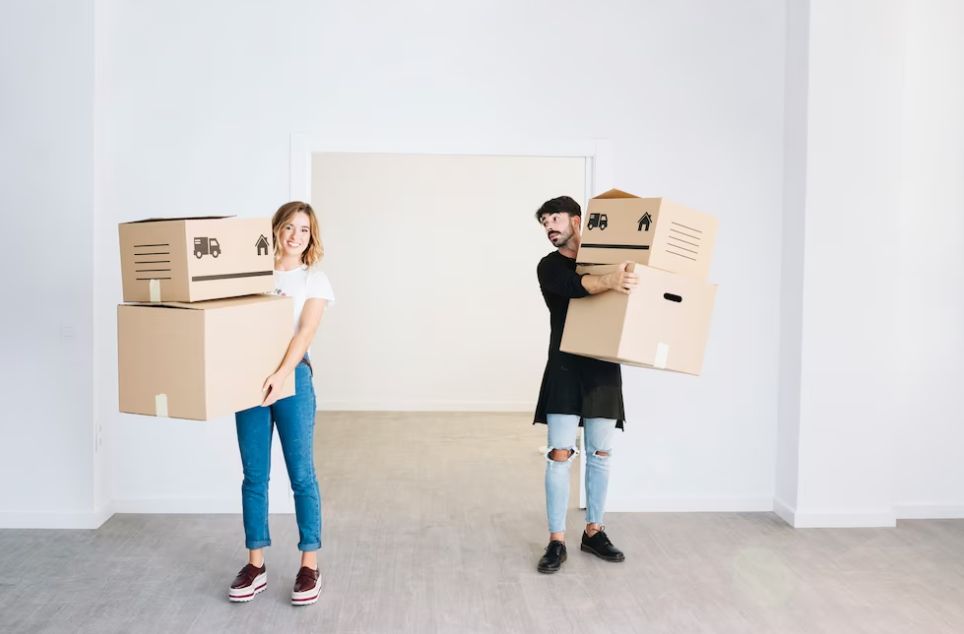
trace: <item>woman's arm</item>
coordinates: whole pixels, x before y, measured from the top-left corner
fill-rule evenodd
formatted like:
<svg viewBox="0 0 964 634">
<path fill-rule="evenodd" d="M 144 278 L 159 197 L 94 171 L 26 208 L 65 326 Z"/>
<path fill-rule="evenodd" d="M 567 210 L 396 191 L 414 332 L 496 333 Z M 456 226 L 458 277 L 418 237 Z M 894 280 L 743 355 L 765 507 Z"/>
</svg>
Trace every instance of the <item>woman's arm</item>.
<svg viewBox="0 0 964 634">
<path fill-rule="evenodd" d="M 283 361 L 278 370 L 267 379 L 264 385 L 265 398 L 262 405 L 266 407 L 275 403 L 278 399 L 277 395 L 280 391 L 281 387 L 304 357 L 315 335 L 328 301 L 320 298 L 309 298 L 304 305 L 299 324 L 299 332 L 292 338 Z"/>
</svg>

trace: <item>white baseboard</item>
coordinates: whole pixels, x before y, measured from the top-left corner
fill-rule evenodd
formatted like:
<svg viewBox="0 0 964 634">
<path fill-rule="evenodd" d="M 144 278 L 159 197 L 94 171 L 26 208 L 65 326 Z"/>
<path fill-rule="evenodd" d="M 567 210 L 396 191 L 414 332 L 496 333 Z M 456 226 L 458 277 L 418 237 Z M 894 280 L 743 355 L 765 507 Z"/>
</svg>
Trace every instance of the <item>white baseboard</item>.
<svg viewBox="0 0 964 634">
<path fill-rule="evenodd" d="M 238 514 L 242 513 L 240 497 L 219 499 L 146 499 L 118 500 L 105 504 L 99 511 L 87 512 L 0 512 L 0 529 L 98 529 L 115 514 Z M 289 496 L 271 501 L 269 514 L 294 514 L 294 500 Z"/>
<path fill-rule="evenodd" d="M 354 401 L 320 400 L 317 406 L 317 411 L 346 411 L 387 412 L 486 412 L 531 413 L 535 411 L 536 401 L 503 401 L 499 402 L 487 401 Z"/>
<path fill-rule="evenodd" d="M 942 519 L 964 519 L 964 505 L 958 504 L 959 505 L 950 504 L 946 505 L 936 504 L 908 504 L 895 506 L 895 513 L 898 520 Z"/>
<path fill-rule="evenodd" d="M 646 498 L 622 500 L 614 500 L 610 498 L 607 502 L 606 513 L 636 512 L 657 513 L 718 512 L 773 512 L 773 498 Z"/>
<path fill-rule="evenodd" d="M 130 514 L 240 514 L 242 509 L 240 496 L 231 498 L 206 498 L 192 499 L 188 498 L 168 499 L 136 499 L 118 500 L 114 502 L 115 513 Z M 269 514 L 288 514 L 294 512 L 293 498 L 287 497 L 270 501 Z"/>
<path fill-rule="evenodd" d="M 113 503 L 107 503 L 97 511 L 83 512 L 0 512 L 0 529 L 21 529 L 90 530 L 100 528 L 114 513 Z"/>
<path fill-rule="evenodd" d="M 105 523 L 116 513 L 114 501 L 110 501 L 101 507 L 100 511 L 95 512 L 95 521 L 97 524 L 97 529 Z"/>
<path fill-rule="evenodd" d="M 855 528 L 878 527 L 895 527 L 898 520 L 955 519 L 964 519 L 964 504 L 913 504 L 897 505 L 891 510 L 881 510 L 858 513 L 800 513 L 779 499 L 774 499 L 774 511 L 791 526 L 798 528 Z"/>
<path fill-rule="evenodd" d="M 791 527 L 795 527 L 795 522 L 796 510 L 778 498 L 773 499 L 773 511 Z"/>
<path fill-rule="evenodd" d="M 863 511 L 849 512 L 802 512 L 798 509 L 794 514 L 792 525 L 796 528 L 891 528 L 896 527 L 896 515 L 892 509 L 871 509 Z"/>
</svg>

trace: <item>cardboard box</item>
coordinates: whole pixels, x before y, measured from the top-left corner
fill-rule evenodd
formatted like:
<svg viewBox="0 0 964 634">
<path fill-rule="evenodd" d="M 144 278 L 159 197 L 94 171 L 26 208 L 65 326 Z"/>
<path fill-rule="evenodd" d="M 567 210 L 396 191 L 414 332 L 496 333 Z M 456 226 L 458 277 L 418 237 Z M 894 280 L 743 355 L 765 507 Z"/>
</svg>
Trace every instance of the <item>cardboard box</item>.
<svg viewBox="0 0 964 634">
<path fill-rule="evenodd" d="M 292 298 L 272 295 L 256 295 L 247 297 L 192 303 L 131 304 L 118 306 L 119 407 L 121 412 L 193 420 L 209 420 L 254 407 L 263 401 L 262 387 L 266 379 L 279 368 L 291 340 L 294 308 Z M 293 395 L 295 391 L 293 374 L 286 382 L 281 392 L 282 397 Z"/>
<path fill-rule="evenodd" d="M 274 288 L 274 262 L 270 218 L 241 219 L 229 217 L 149 219 L 119 225 L 124 302 L 191 302 L 272 292 Z"/>
<path fill-rule="evenodd" d="M 686 207 L 665 198 L 642 198 L 614 189 L 590 200 L 577 259 L 579 264 L 616 264 L 626 261 L 637 262 L 652 267 L 704 280 L 708 279 L 710 267 L 719 221 L 714 217 Z"/>
<path fill-rule="evenodd" d="M 695 375 L 701 374 L 717 287 L 695 278 L 635 264 L 633 268 L 639 276 L 639 286 L 629 295 L 609 291 L 588 297 L 570 300 L 561 345 L 562 351 L 632 366 L 657 368 Z M 578 266 L 576 272 L 602 275 L 615 271 L 616 265 Z"/>
</svg>

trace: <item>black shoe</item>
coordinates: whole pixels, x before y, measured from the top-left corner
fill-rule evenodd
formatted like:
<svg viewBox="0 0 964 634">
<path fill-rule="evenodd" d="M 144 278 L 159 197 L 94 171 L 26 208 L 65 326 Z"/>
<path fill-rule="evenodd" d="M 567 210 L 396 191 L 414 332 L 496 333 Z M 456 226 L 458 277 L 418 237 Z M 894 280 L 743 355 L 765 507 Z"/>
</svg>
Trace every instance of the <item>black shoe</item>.
<svg viewBox="0 0 964 634">
<path fill-rule="evenodd" d="M 545 553 L 538 563 L 538 572 L 549 574 L 557 572 L 561 566 L 567 559 L 567 551 L 564 542 L 556 540 L 550 542 L 546 549 Z"/>
<path fill-rule="evenodd" d="M 593 554 L 602 559 L 611 562 L 621 562 L 625 560 L 625 556 L 623 552 L 616 548 L 609 539 L 604 530 L 600 530 L 591 537 L 584 531 L 582 538 L 581 550 Z"/>
</svg>

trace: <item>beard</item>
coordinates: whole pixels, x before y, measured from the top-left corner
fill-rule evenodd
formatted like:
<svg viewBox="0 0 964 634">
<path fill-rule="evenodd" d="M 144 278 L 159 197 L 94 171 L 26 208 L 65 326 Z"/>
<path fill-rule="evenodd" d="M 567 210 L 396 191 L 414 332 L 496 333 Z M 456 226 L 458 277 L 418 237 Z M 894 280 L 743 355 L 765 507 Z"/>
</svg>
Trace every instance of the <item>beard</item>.
<svg viewBox="0 0 964 634">
<path fill-rule="evenodd" d="M 559 247 L 563 246 L 571 240 L 573 232 L 566 230 L 559 232 L 553 232 L 548 235 L 549 240 L 554 246 Z"/>
</svg>

